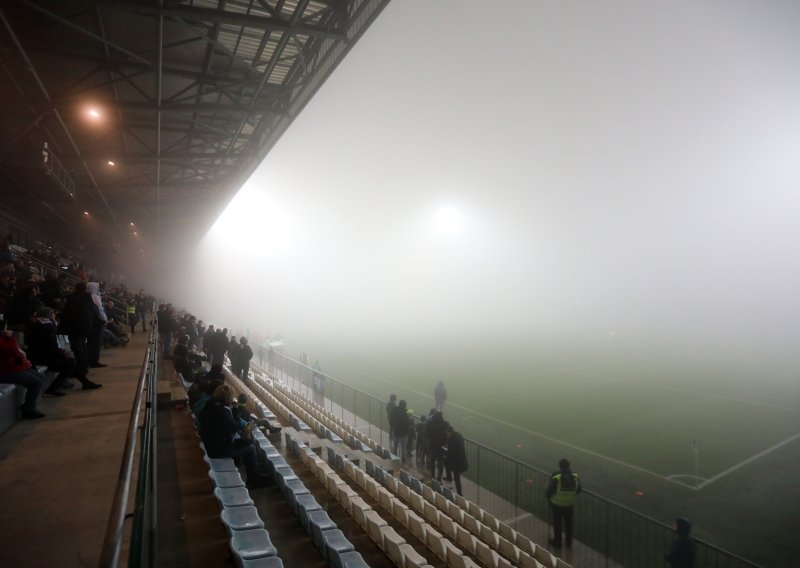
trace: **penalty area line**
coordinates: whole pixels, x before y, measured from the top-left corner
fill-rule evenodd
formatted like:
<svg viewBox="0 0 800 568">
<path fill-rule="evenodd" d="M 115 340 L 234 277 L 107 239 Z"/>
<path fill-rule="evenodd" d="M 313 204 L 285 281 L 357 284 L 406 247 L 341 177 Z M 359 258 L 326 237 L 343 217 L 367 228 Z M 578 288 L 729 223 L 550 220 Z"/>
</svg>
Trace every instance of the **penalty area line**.
<svg viewBox="0 0 800 568">
<path fill-rule="evenodd" d="M 800 433 L 798 433 L 742 461 L 699 484 L 696 489 L 699 490 L 723 478 L 737 470 L 747 465 L 800 438 Z"/>
</svg>

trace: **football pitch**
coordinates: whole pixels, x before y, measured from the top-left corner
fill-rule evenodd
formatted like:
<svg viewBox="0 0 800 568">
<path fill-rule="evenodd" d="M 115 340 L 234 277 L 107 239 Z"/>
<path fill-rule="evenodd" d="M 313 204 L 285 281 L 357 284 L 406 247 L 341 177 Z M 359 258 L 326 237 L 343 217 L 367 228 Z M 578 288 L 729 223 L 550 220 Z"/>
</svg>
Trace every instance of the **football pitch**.
<svg viewBox="0 0 800 568">
<path fill-rule="evenodd" d="M 324 372 L 385 401 L 391 392 L 406 400 L 418 415 L 431 409 L 436 381 L 443 380 L 449 392 L 444 417 L 468 437 L 506 455 L 545 470 L 554 470 L 559 457 L 567 457 L 584 477 L 586 485 L 599 494 L 668 523 L 678 514 L 689 514 L 699 521 L 698 535 L 719 546 L 768 565 L 782 565 L 763 553 L 758 529 L 748 525 L 753 515 L 763 516 L 765 499 L 772 503 L 771 524 L 762 528 L 772 547 L 797 549 L 794 537 L 783 543 L 782 532 L 798 528 L 797 508 L 800 503 L 800 490 L 785 490 L 759 480 L 777 464 L 800 464 L 800 378 L 795 369 L 775 365 L 770 368 L 749 367 L 733 362 L 680 361 L 614 352 L 598 352 L 581 358 L 562 350 L 512 350 L 495 354 L 479 348 L 448 353 L 447 349 L 395 349 L 384 351 L 338 352 L 335 358 L 321 360 Z"/>
</svg>

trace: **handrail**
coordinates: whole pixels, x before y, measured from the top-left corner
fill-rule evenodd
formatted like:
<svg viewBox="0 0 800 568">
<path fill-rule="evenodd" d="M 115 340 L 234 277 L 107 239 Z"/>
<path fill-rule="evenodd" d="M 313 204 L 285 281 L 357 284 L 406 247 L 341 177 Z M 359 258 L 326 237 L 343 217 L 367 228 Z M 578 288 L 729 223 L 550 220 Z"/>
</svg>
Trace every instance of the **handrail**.
<svg viewBox="0 0 800 568">
<path fill-rule="evenodd" d="M 142 365 L 131 412 L 124 450 L 111 510 L 101 553 L 99 566 L 103 568 L 119 566 L 120 555 L 125 531 L 125 522 L 129 515 L 127 511 L 130 494 L 132 474 L 135 458 L 144 391 L 148 390 L 147 408 L 152 408 L 155 394 L 155 377 L 154 360 L 157 356 L 157 321 L 154 320 L 148 345 Z M 140 461 L 150 460 L 144 447 L 140 456 Z M 143 435 L 143 441 L 149 425 L 145 424 L 145 431 Z M 146 423 L 150 416 L 145 416 Z"/>
</svg>

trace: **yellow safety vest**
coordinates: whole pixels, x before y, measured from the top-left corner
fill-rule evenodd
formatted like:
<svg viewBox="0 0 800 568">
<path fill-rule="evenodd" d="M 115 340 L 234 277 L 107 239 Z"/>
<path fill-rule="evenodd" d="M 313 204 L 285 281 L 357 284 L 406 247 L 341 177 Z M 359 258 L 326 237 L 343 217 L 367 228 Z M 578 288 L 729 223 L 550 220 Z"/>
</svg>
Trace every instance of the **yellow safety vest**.
<svg viewBox="0 0 800 568">
<path fill-rule="evenodd" d="M 573 473 L 568 475 L 574 476 L 574 482 L 571 487 L 567 488 L 562 487 L 562 473 L 558 473 L 552 476 L 556 481 L 556 492 L 551 496 L 550 500 L 553 505 L 561 507 L 570 507 L 574 505 L 578 486 L 578 475 Z"/>
</svg>

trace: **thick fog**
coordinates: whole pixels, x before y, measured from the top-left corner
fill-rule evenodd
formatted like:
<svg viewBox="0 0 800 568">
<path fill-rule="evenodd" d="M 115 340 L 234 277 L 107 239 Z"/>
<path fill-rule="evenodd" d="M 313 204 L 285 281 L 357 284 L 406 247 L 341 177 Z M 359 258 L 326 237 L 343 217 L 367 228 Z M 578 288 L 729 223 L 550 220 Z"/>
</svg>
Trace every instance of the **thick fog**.
<svg viewBox="0 0 800 568">
<path fill-rule="evenodd" d="M 168 296 L 209 322 L 282 335 L 290 345 L 387 343 L 415 338 L 428 342 L 457 339 L 555 341 L 590 347 L 616 341 L 656 349 L 666 345 L 784 360 L 791 365 L 800 335 L 800 43 L 798 1 L 555 2 L 398 0 L 390 4 L 308 105 L 209 232 L 186 266 L 177 258 Z"/>
</svg>

